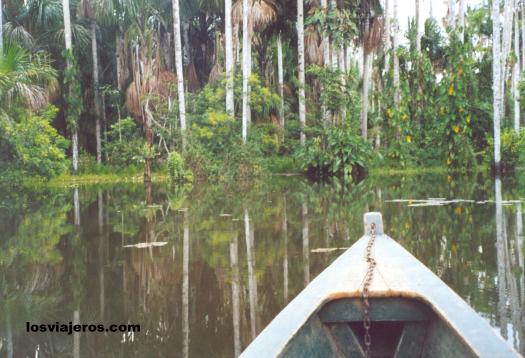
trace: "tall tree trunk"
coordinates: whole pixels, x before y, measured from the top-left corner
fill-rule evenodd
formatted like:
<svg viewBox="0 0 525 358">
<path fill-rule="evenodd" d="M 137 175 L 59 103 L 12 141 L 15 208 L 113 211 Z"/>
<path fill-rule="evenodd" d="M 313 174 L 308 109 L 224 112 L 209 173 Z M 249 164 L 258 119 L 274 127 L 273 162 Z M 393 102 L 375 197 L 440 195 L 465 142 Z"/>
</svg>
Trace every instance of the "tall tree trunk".
<svg viewBox="0 0 525 358">
<path fill-rule="evenodd" d="M 251 67 L 250 22 L 250 4 L 249 0 L 243 0 L 243 41 L 242 52 L 243 74 L 242 97 L 242 135 L 243 143 L 246 143 L 248 135 L 248 127 L 250 119 L 250 112 L 251 112 L 249 100 L 250 91 L 249 80 L 251 73 Z"/>
<path fill-rule="evenodd" d="M 525 71 L 525 1 L 521 1 L 521 25 L 522 41 L 521 66 L 521 71 Z"/>
<path fill-rule="evenodd" d="M 304 9 L 303 0 L 297 0 L 297 24 L 298 46 L 298 69 L 299 91 L 299 116 L 301 132 L 300 133 L 300 141 L 301 145 L 305 145 L 306 137 L 305 133 L 306 121 L 305 84 L 305 66 L 304 43 Z"/>
<path fill-rule="evenodd" d="M 455 4 L 455 0 L 449 0 L 448 3 L 448 26 L 452 29 L 456 28 L 455 27 L 455 13 L 454 8 Z"/>
<path fill-rule="evenodd" d="M 510 53 L 512 40 L 512 33 L 513 7 L 514 0 L 505 0 L 504 9 L 504 17 L 502 38 L 501 53 L 501 58 L 500 97 L 502 102 L 500 106 L 500 117 L 504 118 L 506 110 L 505 105 L 505 84 L 508 76 L 507 61 L 508 57 Z"/>
<path fill-rule="evenodd" d="M 398 34 L 399 30 L 398 25 L 398 0 L 394 0 L 393 19 L 393 82 L 395 94 L 394 95 L 394 101 L 397 107 L 400 102 L 400 89 L 399 68 L 399 58 L 397 54 L 398 45 Z"/>
<path fill-rule="evenodd" d="M 421 43 L 420 22 L 420 0 L 415 0 L 415 17 L 416 37 L 416 50 L 419 55 L 421 51 Z"/>
<path fill-rule="evenodd" d="M 518 12 L 516 10 L 514 18 L 514 44 L 515 62 L 513 66 L 512 76 L 512 80 L 514 108 L 514 127 L 515 131 L 519 133 L 520 129 L 520 116 L 519 93 L 519 79 L 521 75 L 520 70 L 520 58 L 519 35 L 519 31 Z M 515 9 L 517 10 L 517 5 Z"/>
<path fill-rule="evenodd" d="M 346 74 L 345 59 L 345 52 L 343 44 L 341 44 L 339 48 L 339 54 L 338 52 L 339 62 L 339 69 L 341 73 L 341 79 L 340 77 L 341 85 L 341 90 L 344 94 L 344 92 L 346 88 L 346 78 L 347 72 Z M 346 121 L 347 112 L 346 107 L 346 102 L 344 102 L 341 106 L 340 110 L 341 112 L 341 121 L 344 122 Z"/>
<path fill-rule="evenodd" d="M 389 0 L 385 0 L 385 2 L 384 7 L 385 5 L 384 14 L 385 18 L 384 41 L 385 63 L 384 68 L 386 73 L 387 71 L 388 73 L 390 62 L 390 50 L 391 46 L 390 33 L 391 28 L 390 19 Z"/>
<path fill-rule="evenodd" d="M 278 83 L 280 98 L 280 108 L 279 112 L 280 118 L 280 124 L 283 131 L 283 137 L 284 135 L 285 122 L 284 103 L 284 77 L 283 60 L 282 37 L 280 32 L 277 39 L 277 55 L 278 77 Z"/>
<path fill-rule="evenodd" d="M 181 37 L 180 15 L 179 6 L 179 0 L 172 0 L 173 20 L 174 33 L 175 51 L 175 58 L 177 78 L 177 87 L 179 106 L 180 125 L 181 127 L 182 145 L 183 149 L 186 147 L 186 120 L 185 97 L 184 87 L 183 60 Z"/>
<path fill-rule="evenodd" d="M 369 79 L 370 75 L 369 68 L 369 61 L 370 55 L 363 47 L 363 80 L 362 91 L 361 122 L 361 136 L 366 139 L 367 137 L 367 133 L 368 121 L 367 123 L 368 115 L 368 111 Z"/>
<path fill-rule="evenodd" d="M 232 23 L 232 0 L 225 0 L 225 60 L 226 82 L 226 112 L 233 118 L 235 114 L 234 101 L 234 77 L 233 68 L 234 64 L 233 55 L 233 46 Z"/>
<path fill-rule="evenodd" d="M 327 68 L 331 65 L 330 52 L 330 40 L 329 36 L 326 31 L 323 31 L 322 45 L 323 47 L 323 62 L 325 67 Z M 326 107 L 326 105 L 322 104 L 321 108 L 323 123 L 323 125 L 326 125 L 330 119 L 330 114 Z M 326 14 L 328 11 L 328 4 L 327 0 L 321 0 L 321 10 Z M 320 90 L 323 91 L 322 85 Z"/>
<path fill-rule="evenodd" d="M 465 19 L 465 0 L 459 0 L 458 19 L 458 25 L 460 28 L 460 42 L 464 42 Z"/>
<path fill-rule="evenodd" d="M 501 52 L 500 19 L 499 21 L 500 13 L 499 9 L 500 5 L 499 0 L 493 0 L 492 5 L 492 11 L 491 13 L 493 25 L 492 43 L 493 67 L 493 114 L 494 136 L 494 158 L 496 170 L 499 170 L 501 157 L 500 149 L 501 143 L 500 133 L 501 99 Z"/>
<path fill-rule="evenodd" d="M 66 51 L 72 52 L 72 34 L 70 16 L 69 0 L 62 0 L 63 12 L 64 29 L 65 45 Z M 79 157 L 78 148 L 78 129 L 76 124 L 72 131 L 72 161 L 74 174 L 78 172 Z M 71 68 L 71 64 L 68 59 L 66 66 L 70 69 Z M 67 90 L 70 96 L 71 94 L 71 88 L 68 88 Z"/>
<path fill-rule="evenodd" d="M 3 7 L 2 0 L 0 0 L 0 57 L 3 56 Z"/>
<path fill-rule="evenodd" d="M 94 96 L 95 113 L 95 117 L 96 123 L 95 122 L 96 145 L 96 156 L 97 164 L 101 164 L 102 160 L 101 135 L 101 124 L 100 120 L 101 114 L 101 105 L 99 87 L 99 74 L 98 57 L 98 53 L 96 31 L 96 23 L 93 19 L 91 22 L 91 35 L 92 57 L 92 61 L 93 69 L 92 69 Z"/>
</svg>

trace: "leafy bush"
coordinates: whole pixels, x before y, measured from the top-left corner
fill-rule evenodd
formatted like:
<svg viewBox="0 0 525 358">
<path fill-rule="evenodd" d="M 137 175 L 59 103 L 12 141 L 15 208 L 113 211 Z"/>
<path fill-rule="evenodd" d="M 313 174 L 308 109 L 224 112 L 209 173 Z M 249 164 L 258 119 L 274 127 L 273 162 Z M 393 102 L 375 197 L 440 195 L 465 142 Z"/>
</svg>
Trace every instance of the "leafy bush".
<svg viewBox="0 0 525 358">
<path fill-rule="evenodd" d="M 176 182 L 191 182 L 193 179 L 193 175 L 191 171 L 187 170 L 184 160 L 179 153 L 174 151 L 175 152 L 170 152 L 168 156 L 167 161 L 168 174 L 171 181 Z"/>
<path fill-rule="evenodd" d="M 517 166 L 525 164 L 525 129 L 522 128 L 519 133 L 512 129 L 504 129 L 501 134 L 501 169 L 505 171 L 513 171 Z M 494 162 L 493 143 L 493 137 L 488 140 L 490 146 L 488 148 L 491 154 L 485 157 L 490 160 L 490 164 Z"/>
<path fill-rule="evenodd" d="M 28 111 L 24 112 L 20 119 L 15 121 L 5 120 L 0 120 L 0 165 L 1 170 L 8 170 L 19 175 L 39 176 L 48 179 L 64 172 L 68 166 L 68 161 L 66 158 L 65 151 L 69 143 L 66 139 L 59 135 L 55 128 L 52 127 L 51 123 L 57 112 L 57 107 L 50 106 L 42 114 L 38 114 Z"/>
<path fill-rule="evenodd" d="M 116 123 L 111 125 L 111 129 L 107 132 L 108 140 L 104 145 L 104 150 L 107 152 L 108 164 L 118 167 L 125 167 L 135 164 L 139 164 L 144 156 L 144 141 L 141 135 L 140 130 L 136 123 L 133 119 L 128 117 L 123 119 Z"/>
<path fill-rule="evenodd" d="M 296 153 L 296 157 L 302 168 L 309 175 L 315 178 L 321 179 L 325 179 L 330 176 L 337 176 L 349 181 L 357 178 L 364 174 L 367 167 L 366 163 L 371 158 L 372 148 L 369 142 L 354 133 L 346 127 L 328 127 L 323 131 L 322 135 L 310 139 L 305 146 L 300 148 Z"/>
</svg>

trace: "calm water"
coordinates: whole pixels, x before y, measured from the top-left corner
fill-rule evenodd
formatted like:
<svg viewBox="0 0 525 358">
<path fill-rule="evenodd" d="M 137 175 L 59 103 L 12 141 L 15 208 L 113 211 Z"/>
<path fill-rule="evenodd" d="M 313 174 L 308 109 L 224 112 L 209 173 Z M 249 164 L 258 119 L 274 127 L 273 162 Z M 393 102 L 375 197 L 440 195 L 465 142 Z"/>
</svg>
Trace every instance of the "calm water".
<svg viewBox="0 0 525 358">
<path fill-rule="evenodd" d="M 5 189 L 0 194 L 0 357 L 53 357 L 70 356 L 93 357 L 173 357 L 229 357 L 239 354 L 278 312 L 343 251 L 322 252 L 316 249 L 349 247 L 362 233 L 362 216 L 365 211 L 380 210 L 384 216 L 386 232 L 401 243 L 457 292 L 520 352 L 525 353 L 525 330 L 522 325 L 525 293 L 524 259 L 521 200 L 525 199 L 525 180 L 507 179 L 497 185 L 492 178 L 480 177 L 452 178 L 445 175 L 372 178 L 350 188 L 339 185 L 313 185 L 301 178 L 280 178 L 248 188 L 236 187 L 196 186 L 190 193 L 161 184 L 153 186 L 150 194 L 142 185 L 129 184 L 23 192 Z M 26 320 L 35 323 L 134 323 L 142 325 L 138 334 L 90 333 L 75 335 L 26 332 Z M 439 206 L 394 200 L 429 198 L 463 199 L 477 202 L 460 201 Z M 493 200 L 500 197 L 505 200 L 496 205 Z"/>
</svg>

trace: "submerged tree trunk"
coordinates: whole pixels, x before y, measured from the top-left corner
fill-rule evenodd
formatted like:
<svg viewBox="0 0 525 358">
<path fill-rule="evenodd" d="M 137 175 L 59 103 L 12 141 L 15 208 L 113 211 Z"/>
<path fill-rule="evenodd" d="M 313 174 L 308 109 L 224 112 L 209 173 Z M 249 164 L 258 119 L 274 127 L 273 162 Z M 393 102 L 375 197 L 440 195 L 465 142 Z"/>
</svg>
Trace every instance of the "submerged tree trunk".
<svg viewBox="0 0 525 358">
<path fill-rule="evenodd" d="M 182 353 L 182 357 L 189 357 L 190 330 L 189 323 L 189 297 L 190 293 L 189 282 L 189 263 L 190 247 L 189 228 L 188 209 L 184 210 L 183 229 L 183 249 L 182 292 L 182 332 L 183 336 Z"/>
<path fill-rule="evenodd" d="M 186 144 L 186 114 L 185 103 L 184 80 L 183 67 L 182 63 L 183 59 L 181 39 L 180 14 L 179 7 L 179 0 L 172 0 L 173 20 L 174 33 L 175 51 L 175 57 L 177 80 L 177 87 L 179 106 L 179 111 L 182 141 L 182 147 L 185 148 Z"/>
<path fill-rule="evenodd" d="M 98 57 L 98 53 L 96 31 L 97 24 L 93 19 L 91 22 L 91 36 L 93 75 L 92 73 L 93 79 L 94 100 L 95 110 L 95 116 L 96 124 L 95 122 L 96 145 L 96 158 L 97 164 L 101 164 L 102 160 L 101 133 L 101 105 L 99 87 L 99 74 Z"/>
<path fill-rule="evenodd" d="M 72 34 L 70 16 L 69 0 L 62 0 L 63 13 L 64 29 L 65 47 L 67 52 L 72 52 Z M 76 173 L 78 172 L 79 157 L 78 148 L 78 131 L 77 124 L 75 124 L 72 129 L 72 158 L 73 172 Z M 67 68 L 70 69 L 71 65 L 69 59 L 66 64 Z M 68 95 L 71 95 L 71 87 L 67 89 Z"/>
<path fill-rule="evenodd" d="M 240 276 L 239 271 L 238 248 L 238 235 L 236 232 L 230 244 L 230 261 L 232 273 L 231 282 L 232 280 L 232 309 L 233 329 L 234 351 L 234 357 L 238 357 L 241 352 L 240 327 Z"/>
<path fill-rule="evenodd" d="M 305 87 L 305 66 L 304 43 L 304 9 L 303 0 L 297 0 L 297 24 L 298 46 L 298 69 L 299 91 L 299 111 L 300 129 L 301 127 L 300 136 L 300 141 L 301 145 L 305 145 L 306 137 L 305 133 L 306 121 Z"/>
<path fill-rule="evenodd" d="M 278 78 L 278 83 L 280 98 L 280 107 L 279 111 L 280 119 L 280 124 L 283 131 L 283 138 L 284 136 L 285 121 L 284 104 L 284 77 L 283 62 L 282 39 L 281 33 L 278 34 L 277 41 L 277 56 Z"/>
<path fill-rule="evenodd" d="M 226 83 L 226 112 L 233 118 L 235 114 L 234 101 L 234 80 L 233 65 L 234 67 L 233 58 L 233 47 L 232 24 L 232 0 L 225 0 L 225 61 Z"/>
<path fill-rule="evenodd" d="M 250 40 L 249 1 L 247 0 L 243 0 L 243 41 L 242 52 L 243 74 L 242 97 L 242 135 L 243 143 L 246 143 L 248 134 L 248 127 L 250 119 L 250 110 L 249 97 L 250 93 L 249 80 L 251 73 L 251 51 Z"/>
<path fill-rule="evenodd" d="M 501 157 L 500 151 L 501 141 L 500 137 L 501 95 L 501 60 L 500 62 L 501 52 L 500 19 L 499 0 L 493 0 L 492 7 L 492 13 L 491 13 L 493 25 L 492 43 L 493 67 L 493 115 L 494 137 L 494 163 L 497 170 L 499 169 Z"/>
</svg>

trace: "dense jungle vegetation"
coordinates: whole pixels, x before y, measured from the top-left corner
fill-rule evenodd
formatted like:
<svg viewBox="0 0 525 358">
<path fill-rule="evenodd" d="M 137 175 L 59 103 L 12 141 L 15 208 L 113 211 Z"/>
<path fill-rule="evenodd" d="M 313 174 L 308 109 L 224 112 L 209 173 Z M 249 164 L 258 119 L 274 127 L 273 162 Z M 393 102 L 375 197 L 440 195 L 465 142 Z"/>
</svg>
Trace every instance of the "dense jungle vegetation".
<svg viewBox="0 0 525 358">
<path fill-rule="evenodd" d="M 525 163 L 525 132 L 520 128 L 523 99 L 519 94 L 525 86 L 521 73 L 525 66 L 525 3 L 515 0 L 496 0 L 466 7 L 465 1 L 450 1 L 446 19 L 428 17 L 422 24 L 418 0 L 415 18 L 410 18 L 406 33 L 400 31 L 397 0 L 215 0 L 2 0 L 0 4 L 0 177 L 12 181 L 35 177 L 47 179 L 66 174 L 115 173 L 133 175 L 143 172 L 145 181 L 150 181 L 153 172 L 165 172 L 175 181 L 210 180 L 245 180 L 271 172 L 303 172 L 318 180 L 336 176 L 348 182 L 364 175 L 369 167 L 411 168 L 418 167 L 442 167 L 452 171 L 487 170 L 491 167 L 511 171 Z"/>
</svg>

